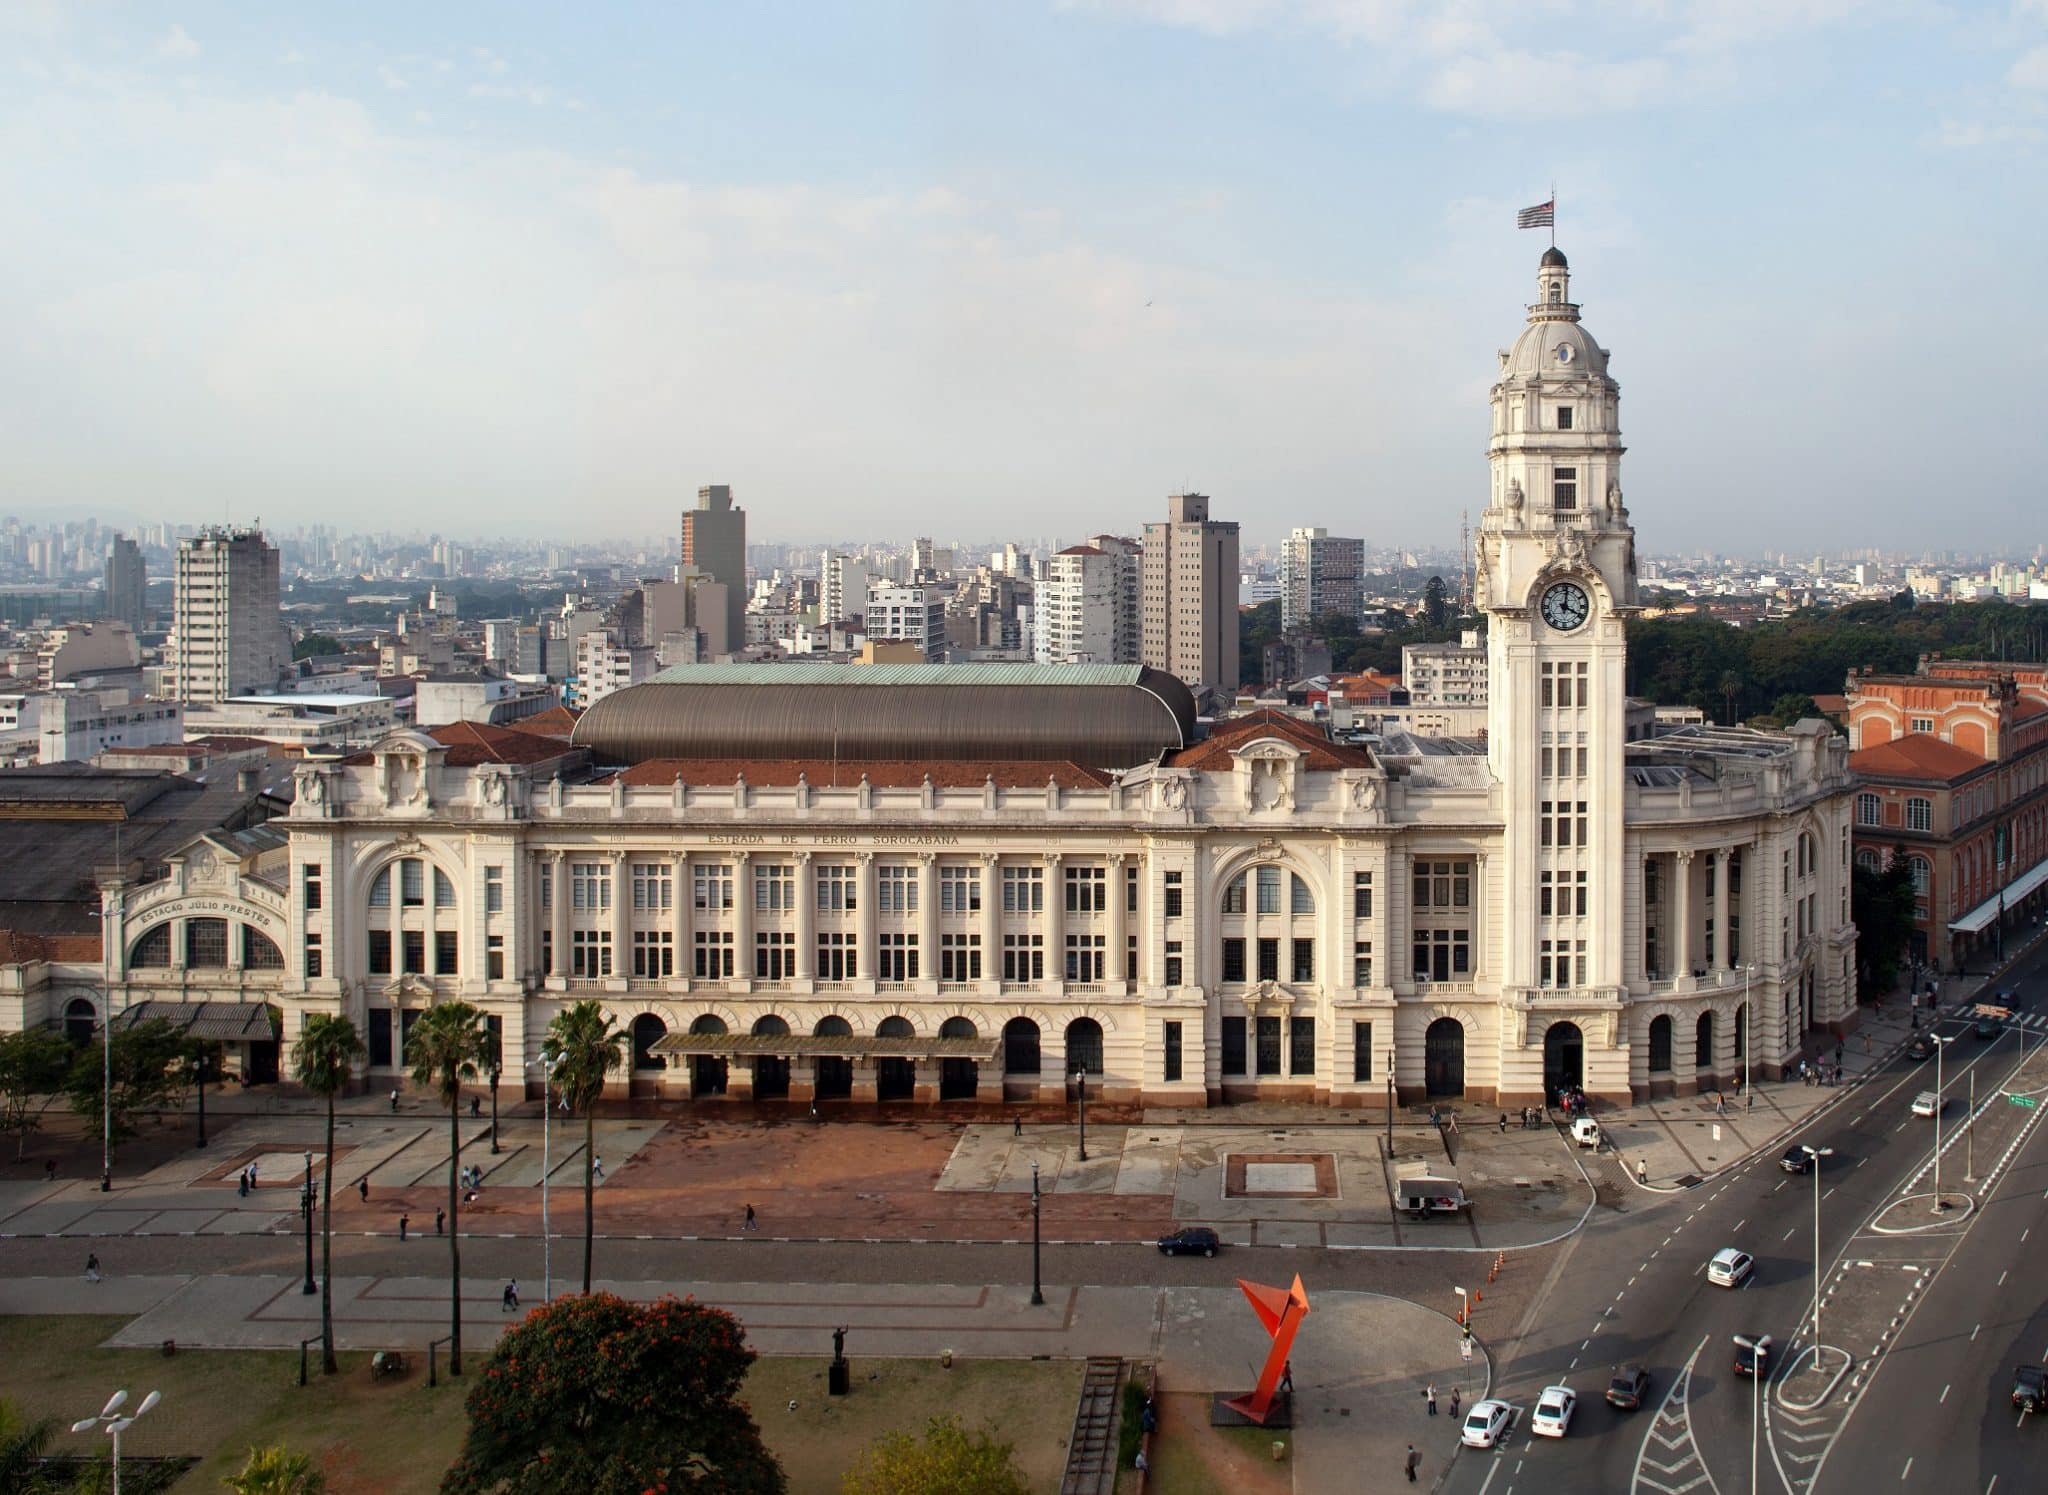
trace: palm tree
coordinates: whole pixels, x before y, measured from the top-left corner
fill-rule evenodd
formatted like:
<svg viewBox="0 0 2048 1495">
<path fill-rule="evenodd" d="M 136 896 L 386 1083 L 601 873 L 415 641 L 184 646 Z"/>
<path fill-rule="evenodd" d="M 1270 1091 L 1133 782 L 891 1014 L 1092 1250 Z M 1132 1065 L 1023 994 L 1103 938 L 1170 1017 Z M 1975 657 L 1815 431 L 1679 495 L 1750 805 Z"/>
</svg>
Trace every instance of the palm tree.
<svg viewBox="0 0 2048 1495">
<path fill-rule="evenodd" d="M 41 1459 L 58 1426 L 55 1418 L 30 1419 L 24 1416 L 13 1401 L 0 1397 L 0 1491 L 31 1491 L 44 1489 Z"/>
<path fill-rule="evenodd" d="M 222 1486 L 238 1495 L 323 1495 L 327 1487 L 324 1476 L 319 1472 L 310 1456 L 280 1444 L 261 1447 L 252 1446 L 243 1469 L 221 1480 Z"/>
<path fill-rule="evenodd" d="M 583 1000 L 560 1012 L 550 1025 L 542 1050 L 547 1072 L 552 1082 L 586 1118 L 584 1200 L 585 1244 L 582 1291 L 588 1296 L 592 1287 L 592 1257 L 594 1234 L 594 1109 L 610 1073 L 622 1066 L 628 1036 L 596 1000 Z"/>
<path fill-rule="evenodd" d="M 450 1155 L 448 1161 L 448 1238 L 451 1267 L 451 1336 L 450 1375 L 461 1375 L 461 1295 L 459 1245 L 459 1105 L 463 1081 L 477 1079 L 479 1062 L 488 1051 L 488 1036 L 480 1009 L 469 1003 L 454 999 L 429 1008 L 416 1021 L 406 1047 L 413 1083 L 434 1088 L 447 1108 L 450 1127 Z"/>
<path fill-rule="evenodd" d="M 1719 683 L 1719 690 L 1724 697 L 1727 713 L 1727 724 L 1733 726 L 1735 722 L 1736 699 L 1743 689 L 1743 681 L 1737 673 L 1731 670 L 1722 673 Z"/>
<path fill-rule="evenodd" d="M 326 1097 L 326 1141 L 323 1185 L 321 1310 L 322 1314 L 323 1372 L 334 1375 L 338 1369 L 332 1335 L 331 1294 L 331 1216 L 336 1096 L 350 1081 L 354 1062 L 364 1056 L 365 1048 L 352 1022 L 345 1016 L 315 1013 L 307 1017 L 293 1055 L 295 1077 L 308 1091 Z"/>
</svg>

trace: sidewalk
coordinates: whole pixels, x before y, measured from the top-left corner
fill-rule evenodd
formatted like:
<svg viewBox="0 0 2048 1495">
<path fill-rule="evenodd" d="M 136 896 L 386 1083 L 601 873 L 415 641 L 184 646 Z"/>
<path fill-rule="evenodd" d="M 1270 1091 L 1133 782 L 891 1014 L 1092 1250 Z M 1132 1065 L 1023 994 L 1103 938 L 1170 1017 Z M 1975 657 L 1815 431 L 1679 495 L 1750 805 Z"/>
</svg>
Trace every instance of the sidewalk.
<svg viewBox="0 0 2048 1495">
<path fill-rule="evenodd" d="M 1211 1395 L 1248 1390 L 1270 1342 L 1238 1289 L 1202 1287 L 1048 1287 L 1046 1306 L 1032 1308 L 1022 1287 L 600 1281 L 598 1288 L 638 1300 L 689 1294 L 739 1316 L 754 1350 L 765 1355 L 826 1356 L 834 1327 L 846 1326 L 848 1357 L 1077 1358 L 1099 1355 L 1159 1363 L 1166 1437 L 1185 1419 L 1206 1418 Z M 1456 1451 L 1458 1420 L 1448 1412 L 1454 1386 L 1467 1406 L 1487 1394 L 1492 1370 L 1482 1347 L 1463 1363 L 1456 1323 L 1440 1313 L 1375 1293 L 1311 1291 L 1311 1311 L 1294 1346 L 1295 1416 L 1293 1483 L 1297 1491 L 1406 1489 L 1402 1466 L 1408 1443 L 1422 1451 L 1424 1476 L 1439 1477 Z M 172 1339 L 183 1349 L 293 1349 L 318 1331 L 320 1298 L 301 1295 L 299 1277 L 201 1276 L 111 1279 L 95 1285 L 74 1277 L 0 1280 L 0 1317 L 21 1314 L 135 1314 L 108 1345 L 151 1350 Z M 334 1312 L 338 1349 L 402 1348 L 417 1354 L 447 1331 L 449 1301 L 446 1277 L 336 1278 Z M 464 1349 L 484 1352 L 516 1318 L 500 1308 L 501 1280 L 464 1280 Z M 1422 1392 L 1433 1382 L 1443 1398 L 1440 1415 L 1429 1416 Z M 542 1284 L 523 1283 L 532 1308 Z"/>
</svg>

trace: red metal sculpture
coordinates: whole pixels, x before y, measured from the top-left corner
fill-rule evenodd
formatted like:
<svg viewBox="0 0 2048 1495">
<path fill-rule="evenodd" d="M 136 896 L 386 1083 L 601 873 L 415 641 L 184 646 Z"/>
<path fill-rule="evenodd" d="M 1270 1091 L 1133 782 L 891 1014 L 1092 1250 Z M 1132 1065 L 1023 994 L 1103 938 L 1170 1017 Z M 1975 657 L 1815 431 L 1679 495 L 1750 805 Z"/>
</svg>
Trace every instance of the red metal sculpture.
<svg viewBox="0 0 2048 1495">
<path fill-rule="evenodd" d="M 1273 1341 L 1255 1391 L 1227 1401 L 1223 1404 L 1256 1425 L 1267 1425 L 1276 1395 L 1286 1374 L 1292 1343 L 1301 1323 L 1311 1311 L 1302 1282 L 1297 1274 L 1289 1291 L 1240 1280 L 1239 1285 Z"/>
</svg>

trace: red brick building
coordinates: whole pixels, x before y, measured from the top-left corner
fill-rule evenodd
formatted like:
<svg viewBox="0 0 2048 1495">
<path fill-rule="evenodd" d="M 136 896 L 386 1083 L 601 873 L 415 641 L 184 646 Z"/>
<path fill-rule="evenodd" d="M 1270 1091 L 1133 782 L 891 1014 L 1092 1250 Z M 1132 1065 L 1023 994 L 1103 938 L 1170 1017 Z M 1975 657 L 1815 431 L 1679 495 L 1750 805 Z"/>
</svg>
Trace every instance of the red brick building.
<svg viewBox="0 0 2048 1495">
<path fill-rule="evenodd" d="M 1912 864 L 1918 920 L 1914 954 L 1949 970 L 2002 949 L 2001 922 L 2008 929 L 2036 912 L 2048 887 L 2048 668 L 1923 659 L 1916 675 L 1850 675 L 1846 693 L 1852 769 L 1861 780 L 1854 812 L 1855 855 L 1860 866 L 1879 867 L 1901 846 Z"/>
</svg>

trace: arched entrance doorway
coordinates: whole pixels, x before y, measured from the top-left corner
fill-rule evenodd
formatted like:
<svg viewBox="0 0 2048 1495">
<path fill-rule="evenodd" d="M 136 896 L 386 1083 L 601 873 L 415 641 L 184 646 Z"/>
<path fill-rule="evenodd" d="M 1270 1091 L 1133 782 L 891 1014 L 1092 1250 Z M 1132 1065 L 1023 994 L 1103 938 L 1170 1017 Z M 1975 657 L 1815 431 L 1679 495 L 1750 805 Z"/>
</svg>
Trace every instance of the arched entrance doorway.
<svg viewBox="0 0 2048 1495">
<path fill-rule="evenodd" d="M 632 1068 L 636 1073 L 664 1071 L 667 1067 L 666 1058 L 653 1051 L 653 1045 L 668 1034 L 666 1024 L 658 1015 L 643 1012 L 633 1020 L 631 1031 L 633 1058 Z"/>
<path fill-rule="evenodd" d="M 1652 1019 L 1648 1032 L 1648 1054 L 1647 1065 L 1650 1075 L 1669 1074 L 1673 1067 L 1673 1024 L 1669 1015 L 1660 1015 Z"/>
<path fill-rule="evenodd" d="M 853 1063 L 848 1056 L 818 1056 L 814 1061 L 814 1095 L 818 1100 L 847 1099 L 852 1095 Z M 851 1035 L 851 1025 L 843 1017 L 832 1015 L 820 1019 L 814 1027 L 814 1037 L 846 1037 Z"/>
<path fill-rule="evenodd" d="M 1464 1091 L 1465 1036 L 1463 1026 L 1458 1020 L 1446 1017 L 1432 1022 L 1425 1034 L 1425 1096 L 1431 1099 L 1460 1097 Z"/>
<path fill-rule="evenodd" d="M 719 1096 L 727 1093 L 727 1059 L 718 1056 L 697 1055 L 692 1057 L 691 1084 L 691 1095 L 693 1099 L 704 1096 Z M 728 1031 L 725 1021 L 713 1014 L 703 1014 L 692 1021 L 689 1031 L 694 1034 L 724 1034 Z"/>
<path fill-rule="evenodd" d="M 915 1062 L 907 1057 L 881 1057 L 876 1060 L 877 1101 L 905 1100 L 913 1098 L 915 1091 Z M 877 1036 L 886 1040 L 914 1037 L 914 1028 L 908 1019 L 901 1016 L 892 1016 L 882 1020 L 877 1027 Z"/>
<path fill-rule="evenodd" d="M 1003 1029 L 1005 1075 L 1037 1077 L 1041 1072 L 1040 1028 L 1033 1019 L 1020 1016 L 1008 1021 Z"/>
<path fill-rule="evenodd" d="M 946 1058 L 941 1061 L 940 1100 L 973 1100 L 978 1086 L 978 1063 L 972 1059 Z M 944 1021 L 940 1030 L 940 1038 L 973 1039 L 978 1036 L 976 1025 L 964 1016 L 955 1016 Z"/>
<path fill-rule="evenodd" d="M 755 1099 L 787 1099 L 789 1092 L 789 1062 L 787 1056 L 758 1055 L 752 1060 L 753 1078 L 753 1094 Z M 753 1034 L 759 1036 L 787 1036 L 790 1031 L 788 1023 L 780 1016 L 768 1015 L 757 1019 L 752 1028 Z"/>
<path fill-rule="evenodd" d="M 1547 1100 L 1556 1097 L 1560 1090 L 1577 1089 L 1583 1085 L 1583 1033 L 1575 1023 L 1563 1021 L 1552 1024 L 1547 1030 L 1544 1039 L 1544 1083 Z"/>
<path fill-rule="evenodd" d="M 94 1003 L 87 998 L 75 998 L 67 1004 L 64 1020 L 65 1038 L 75 1047 L 82 1047 L 92 1041 L 96 1030 L 97 1017 Z"/>
</svg>

